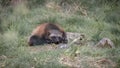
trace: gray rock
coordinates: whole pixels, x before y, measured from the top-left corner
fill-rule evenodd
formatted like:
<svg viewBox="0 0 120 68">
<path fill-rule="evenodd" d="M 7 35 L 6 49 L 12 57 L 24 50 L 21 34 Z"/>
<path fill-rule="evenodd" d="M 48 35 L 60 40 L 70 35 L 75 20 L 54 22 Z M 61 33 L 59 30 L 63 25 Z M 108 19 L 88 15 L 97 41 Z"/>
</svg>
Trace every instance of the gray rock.
<svg viewBox="0 0 120 68">
<path fill-rule="evenodd" d="M 95 46 L 99 47 L 103 47 L 101 48 L 106 47 L 115 48 L 115 47 L 112 41 L 108 38 L 104 38 L 100 40 Z"/>
</svg>

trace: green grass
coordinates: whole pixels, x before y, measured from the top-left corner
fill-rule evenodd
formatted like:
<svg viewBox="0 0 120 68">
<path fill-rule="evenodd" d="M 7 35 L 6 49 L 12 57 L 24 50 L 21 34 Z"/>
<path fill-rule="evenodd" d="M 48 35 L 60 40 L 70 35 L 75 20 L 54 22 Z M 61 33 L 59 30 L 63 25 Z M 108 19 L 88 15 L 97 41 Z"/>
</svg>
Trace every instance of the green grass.
<svg viewBox="0 0 120 68">
<path fill-rule="evenodd" d="M 106 49 L 108 48 L 100 49 L 96 49 L 89 47 L 83 46 L 85 47 L 72 48 L 73 50 L 68 52 L 73 55 L 75 54 L 75 50 L 73 49 L 79 49 L 78 51 L 82 57 L 88 56 L 94 58 L 98 57 L 102 58 L 102 57 L 111 59 L 112 60 L 117 63 L 117 68 L 119 68 L 120 64 L 120 60 L 119 56 L 120 52 L 120 41 L 119 43 L 120 39 L 119 33 L 120 35 L 120 31 L 119 27 L 120 27 L 119 4 L 117 5 L 119 6 L 113 5 L 109 5 L 112 3 L 107 0 L 106 2 L 110 4 L 104 4 L 104 1 L 97 0 L 99 1 L 97 2 L 94 0 L 90 1 L 92 2 L 81 0 L 82 1 L 76 0 L 77 1 L 70 0 L 66 0 L 64 4 L 65 4 L 65 5 L 61 5 L 60 6 L 61 8 L 59 9 L 60 11 L 55 10 L 55 6 L 51 6 L 54 8 L 52 9 L 50 8 L 45 6 L 46 4 L 50 2 L 54 2 L 56 6 L 60 3 L 60 1 L 54 0 L 45 0 L 47 1 L 41 0 L 33 0 L 35 1 L 30 1 L 27 5 L 23 3 L 14 7 L 8 7 L 4 8 L 0 6 L 0 66 L 4 68 L 29 68 L 33 67 L 38 68 L 67 68 L 69 67 L 59 63 L 59 59 L 63 54 L 64 56 L 64 49 L 50 49 L 52 50 L 42 49 L 42 50 L 35 53 L 31 53 L 32 50 L 28 47 L 27 40 L 32 31 L 37 25 L 45 22 L 58 23 L 66 30 L 64 31 L 77 32 L 82 33 L 86 35 L 87 39 L 92 40 L 96 43 L 99 40 L 104 37 L 107 37 L 111 39 L 114 43 L 116 47 L 116 49 Z M 82 64 L 83 64 L 83 68 L 91 68 L 85 59 Z M 79 7 L 77 12 L 73 10 L 75 6 L 73 2 L 76 3 Z M 81 12 L 83 12 L 83 10 L 86 10 L 88 14 L 87 16 L 82 15 Z M 64 6 L 67 5 L 69 5 L 68 4 L 73 6 L 68 7 Z M 69 9 L 73 11 L 68 11 Z M 37 48 L 40 47 L 39 45 Z M 43 47 L 40 48 L 44 48 L 44 45 Z M 35 4 L 35 6 L 32 5 Z M 116 57 L 111 57 L 114 56 Z"/>
</svg>

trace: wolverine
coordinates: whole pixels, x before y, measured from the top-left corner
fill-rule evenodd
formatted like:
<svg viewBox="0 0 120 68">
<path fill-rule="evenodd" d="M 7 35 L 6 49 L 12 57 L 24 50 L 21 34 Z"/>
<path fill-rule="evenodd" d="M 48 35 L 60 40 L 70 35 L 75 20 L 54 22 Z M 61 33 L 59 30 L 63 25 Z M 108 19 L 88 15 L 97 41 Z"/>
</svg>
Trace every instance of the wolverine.
<svg viewBox="0 0 120 68">
<path fill-rule="evenodd" d="M 35 28 L 31 34 L 31 35 L 28 40 L 28 44 L 31 46 L 35 45 L 50 44 L 52 43 L 56 44 L 63 43 L 67 44 L 68 42 L 67 38 L 66 33 L 63 29 L 63 28 L 59 26 L 61 25 L 51 23 L 45 23 L 41 24 Z"/>
</svg>

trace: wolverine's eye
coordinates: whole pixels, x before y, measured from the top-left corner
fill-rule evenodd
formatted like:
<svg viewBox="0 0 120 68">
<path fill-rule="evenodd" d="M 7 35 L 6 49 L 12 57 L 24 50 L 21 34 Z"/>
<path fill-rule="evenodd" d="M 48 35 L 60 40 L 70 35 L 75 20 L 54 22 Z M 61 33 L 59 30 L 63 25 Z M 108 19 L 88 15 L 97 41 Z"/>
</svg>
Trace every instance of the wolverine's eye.
<svg viewBox="0 0 120 68">
<path fill-rule="evenodd" d="M 63 40 L 65 38 L 59 37 L 58 38 L 59 40 Z"/>
</svg>

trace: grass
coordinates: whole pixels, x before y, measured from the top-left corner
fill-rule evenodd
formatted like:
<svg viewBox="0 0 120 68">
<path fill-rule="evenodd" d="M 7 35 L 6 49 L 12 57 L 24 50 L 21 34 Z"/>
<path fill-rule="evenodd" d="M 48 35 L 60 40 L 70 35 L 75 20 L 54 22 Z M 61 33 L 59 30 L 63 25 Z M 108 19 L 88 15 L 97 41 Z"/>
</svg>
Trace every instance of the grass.
<svg viewBox="0 0 120 68">
<path fill-rule="evenodd" d="M 50 0 L 50 3 L 54 2 L 52 6 L 50 5 L 53 8 L 46 7 L 47 4 L 49 4 L 49 1 L 39 0 L 41 1 L 35 0 L 33 1 L 35 2 L 30 1 L 27 6 L 25 3 L 16 6 L 11 9 L 11 7 L 4 8 L 0 8 L 0 67 L 7 68 L 49 68 L 69 68 L 69 66 L 64 65 L 59 62 L 59 58 L 61 58 L 61 55 L 65 55 L 65 49 L 57 49 L 56 50 L 54 46 L 49 47 L 49 45 L 40 46 L 32 47 L 30 48 L 27 43 L 27 39 L 34 28 L 39 24 L 46 22 L 59 23 L 65 30 L 66 31 L 71 32 L 75 32 L 84 33 L 89 41 L 90 39 L 96 43 L 99 40 L 104 37 L 107 37 L 111 39 L 114 43 L 116 47 L 115 49 L 109 49 L 105 48 L 101 49 L 97 49 L 93 47 L 89 47 L 85 46 L 81 47 L 74 47 L 68 52 L 69 56 L 73 56 L 76 52 L 80 53 L 80 59 L 83 59 L 81 65 L 82 63 L 82 68 L 92 68 L 87 60 L 94 59 L 95 59 L 93 62 L 99 59 L 97 58 L 106 58 L 111 60 L 116 63 L 116 68 L 119 68 L 120 64 L 120 60 L 119 56 L 120 51 L 119 44 L 120 38 L 119 33 L 120 35 L 120 28 L 119 30 L 120 24 L 119 10 L 119 6 L 120 5 L 111 7 L 110 5 L 98 4 L 99 0 L 98 2 L 91 0 L 94 2 L 85 1 L 81 0 L 81 1 L 76 0 L 76 2 L 71 0 L 69 1 L 66 0 L 65 4 L 73 5 L 72 6 L 67 8 L 65 5 L 58 6 L 62 8 L 56 8 L 60 10 L 56 10 L 55 4 L 57 7 L 60 1 Z M 72 12 L 73 11 L 67 11 L 68 9 L 73 10 L 76 6 L 70 2 L 75 2 L 79 7 L 76 11 Z M 85 16 L 80 13 L 84 11 L 85 9 L 88 15 L 86 16 Z M 31 5 L 35 3 L 37 3 L 35 6 Z M 53 47 L 54 49 L 50 48 Z M 82 10 L 79 9 L 82 8 Z M 40 3 L 41 5 L 38 4 Z M 99 67 L 94 67 L 97 68 Z M 105 67 L 108 68 L 110 67 Z"/>
<path fill-rule="evenodd" d="M 120 49 L 118 48 L 114 49 L 104 48 L 97 48 L 93 46 L 80 46 L 82 47 L 78 46 L 71 46 L 73 47 L 66 50 L 68 51 L 65 51 L 65 55 L 64 56 L 63 55 L 61 59 L 64 59 L 62 58 L 66 59 L 64 62 L 63 60 L 61 61 L 63 64 L 67 64 L 68 66 L 70 65 L 74 67 L 91 68 L 97 68 L 101 67 L 110 68 L 119 68 L 119 61 L 118 57 L 120 57 L 119 53 L 120 51 L 119 51 Z M 68 57 L 69 55 L 69 59 Z"/>
</svg>

